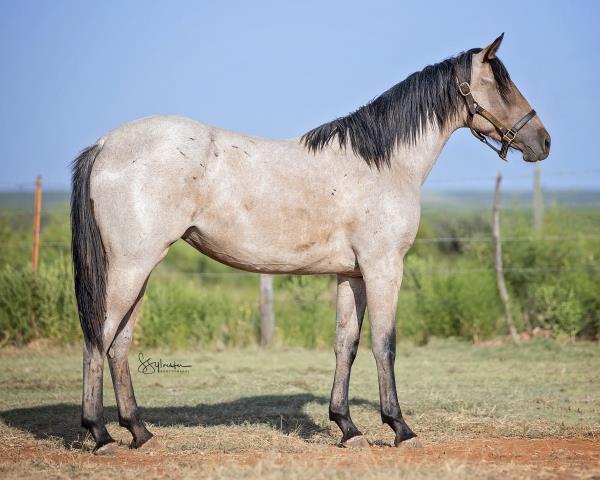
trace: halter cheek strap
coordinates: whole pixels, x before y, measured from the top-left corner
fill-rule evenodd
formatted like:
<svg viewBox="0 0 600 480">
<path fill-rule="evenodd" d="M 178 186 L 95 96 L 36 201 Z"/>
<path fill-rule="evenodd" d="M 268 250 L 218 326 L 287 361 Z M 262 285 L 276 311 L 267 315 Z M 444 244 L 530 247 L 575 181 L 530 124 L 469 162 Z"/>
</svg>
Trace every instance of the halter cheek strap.
<svg viewBox="0 0 600 480">
<path fill-rule="evenodd" d="M 463 78 L 457 62 L 454 62 L 454 69 L 458 85 L 458 90 L 465 100 L 468 110 L 467 124 L 472 134 L 479 140 L 484 143 L 496 152 L 500 158 L 506 161 L 506 155 L 511 144 L 515 139 L 518 132 L 537 114 L 533 109 L 525 115 L 510 128 L 506 128 L 493 114 L 481 106 L 474 98 L 472 94 L 469 82 Z M 492 124 L 501 136 L 501 146 L 499 149 L 489 142 L 485 135 L 473 127 L 473 118 L 477 114 L 485 118 L 488 122 Z"/>
</svg>

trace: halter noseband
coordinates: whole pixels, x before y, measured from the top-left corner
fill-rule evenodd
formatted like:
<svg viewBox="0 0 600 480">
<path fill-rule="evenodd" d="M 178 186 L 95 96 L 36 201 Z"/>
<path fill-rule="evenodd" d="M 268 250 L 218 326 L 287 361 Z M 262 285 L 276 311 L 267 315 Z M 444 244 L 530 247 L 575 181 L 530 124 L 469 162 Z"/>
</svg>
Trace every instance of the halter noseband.
<svg viewBox="0 0 600 480">
<path fill-rule="evenodd" d="M 495 151 L 501 159 L 506 160 L 507 151 L 517 134 L 536 114 L 535 110 L 533 109 L 525 115 L 510 128 L 506 128 L 495 116 L 480 105 L 474 98 L 471 92 L 469 81 L 463 78 L 458 64 L 455 60 L 454 65 L 454 69 L 457 80 L 459 93 L 463 96 L 468 108 L 468 113 L 467 124 L 472 134 L 479 140 Z M 484 134 L 478 131 L 473 128 L 473 121 L 475 114 L 479 114 L 495 127 L 498 132 L 501 136 L 501 148 L 497 148 L 487 140 Z"/>
</svg>

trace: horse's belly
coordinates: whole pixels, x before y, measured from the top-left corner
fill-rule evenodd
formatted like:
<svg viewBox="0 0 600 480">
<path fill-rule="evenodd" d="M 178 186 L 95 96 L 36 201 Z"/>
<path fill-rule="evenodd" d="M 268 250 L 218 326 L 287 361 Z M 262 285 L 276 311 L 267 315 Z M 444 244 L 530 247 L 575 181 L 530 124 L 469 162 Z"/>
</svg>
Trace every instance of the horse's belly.
<svg viewBox="0 0 600 480">
<path fill-rule="evenodd" d="M 352 249 L 343 239 L 342 235 L 333 233 L 321 239 L 297 239 L 283 231 L 279 235 L 267 236 L 263 233 L 255 240 L 252 234 L 239 233 L 235 235 L 217 231 L 213 228 L 208 231 L 197 227 L 191 227 L 182 238 L 188 243 L 206 255 L 224 264 L 247 271 L 263 273 L 300 273 L 311 274 L 334 273 L 359 273 L 355 255 Z"/>
</svg>

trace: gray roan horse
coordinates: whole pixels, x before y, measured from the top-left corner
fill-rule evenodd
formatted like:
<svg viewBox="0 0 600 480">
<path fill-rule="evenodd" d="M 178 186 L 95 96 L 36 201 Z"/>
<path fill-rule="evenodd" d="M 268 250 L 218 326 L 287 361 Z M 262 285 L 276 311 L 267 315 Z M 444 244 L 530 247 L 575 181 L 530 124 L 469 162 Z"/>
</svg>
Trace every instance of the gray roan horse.
<svg viewBox="0 0 600 480">
<path fill-rule="evenodd" d="M 160 116 L 142 119 L 117 128 L 83 151 L 74 163 L 72 185 L 72 244 L 76 294 L 84 339 L 82 423 L 95 438 L 97 455 L 113 453 L 115 446 L 103 419 L 103 361 L 107 356 L 118 406 L 119 423 L 133 434 L 131 447 L 139 448 L 152 438 L 138 414 L 128 363 L 134 325 L 149 275 L 175 241 L 182 239 L 213 259 L 245 271 L 278 274 L 337 274 L 336 367 L 328 416 L 342 429 L 342 446 L 361 446 L 367 443 L 349 415 L 348 390 L 351 367 L 356 354 L 363 317 L 368 306 L 372 337 L 372 349 L 377 365 L 382 420 L 395 432 L 395 446 L 416 437 L 403 418 L 398 401 L 394 374 L 396 305 L 403 272 L 403 259 L 415 239 L 420 221 L 420 189 L 451 133 L 466 126 L 481 140 L 502 142 L 501 157 L 509 147 L 522 151 L 524 160 L 536 162 L 549 156 L 550 137 L 496 55 L 502 36 L 483 49 L 473 49 L 416 72 L 355 112 L 314 129 L 297 139 L 271 140 L 234 133 L 176 116 Z"/>
</svg>

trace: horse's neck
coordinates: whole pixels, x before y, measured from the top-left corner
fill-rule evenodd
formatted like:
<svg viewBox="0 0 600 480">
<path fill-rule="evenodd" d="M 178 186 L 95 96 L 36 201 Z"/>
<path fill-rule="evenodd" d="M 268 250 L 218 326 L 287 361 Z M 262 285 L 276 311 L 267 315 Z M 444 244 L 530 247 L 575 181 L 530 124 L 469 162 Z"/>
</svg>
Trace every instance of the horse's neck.
<svg viewBox="0 0 600 480">
<path fill-rule="evenodd" d="M 453 132 L 464 125 L 461 118 L 448 125 L 441 131 L 432 126 L 426 129 L 414 145 L 408 146 L 399 146 L 396 151 L 392 159 L 392 163 L 399 171 L 403 172 L 403 176 L 420 187 L 424 183 L 437 160 L 440 154 Z"/>
</svg>

